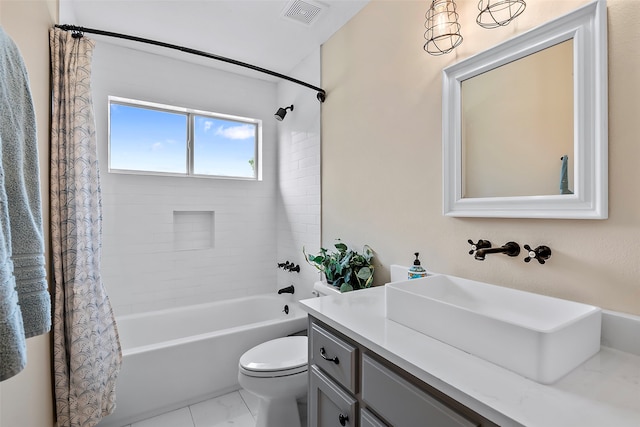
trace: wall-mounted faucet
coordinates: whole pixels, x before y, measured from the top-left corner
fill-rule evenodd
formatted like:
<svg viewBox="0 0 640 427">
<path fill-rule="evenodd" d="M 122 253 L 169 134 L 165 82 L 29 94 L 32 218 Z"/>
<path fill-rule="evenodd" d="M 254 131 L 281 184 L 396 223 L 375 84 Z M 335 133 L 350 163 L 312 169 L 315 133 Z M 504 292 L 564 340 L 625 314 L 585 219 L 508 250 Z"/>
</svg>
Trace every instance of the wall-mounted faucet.
<svg viewBox="0 0 640 427">
<path fill-rule="evenodd" d="M 498 253 L 503 253 L 511 257 L 519 256 L 520 250 L 520 246 L 515 242 L 508 242 L 500 248 L 491 248 L 491 241 L 480 239 L 476 244 L 469 238 L 468 242 L 471 246 L 471 250 L 469 251 L 469 255 L 473 255 L 476 260 L 483 261 L 487 254 Z M 551 257 L 551 249 L 547 246 L 542 245 L 532 249 L 528 244 L 523 245 L 528 254 L 529 255 L 523 259 L 527 263 L 534 259 L 536 259 L 541 264 L 545 264 L 545 261 Z"/>
<path fill-rule="evenodd" d="M 477 260 L 483 261 L 486 255 L 496 253 L 502 253 L 512 257 L 518 256 L 520 252 L 520 247 L 518 243 L 514 242 L 508 242 L 501 247 L 497 248 L 483 248 L 475 251 L 474 258 Z"/>
</svg>

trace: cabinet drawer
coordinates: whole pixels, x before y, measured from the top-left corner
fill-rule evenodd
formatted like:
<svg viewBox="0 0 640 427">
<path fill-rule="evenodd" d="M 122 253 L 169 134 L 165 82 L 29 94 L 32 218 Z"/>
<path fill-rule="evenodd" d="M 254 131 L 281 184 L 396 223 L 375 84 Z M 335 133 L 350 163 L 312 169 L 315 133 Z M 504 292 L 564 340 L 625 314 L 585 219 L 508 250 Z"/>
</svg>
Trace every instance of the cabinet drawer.
<svg viewBox="0 0 640 427">
<path fill-rule="evenodd" d="M 368 405 L 375 409 L 378 414 L 395 427 L 429 426 L 442 427 L 470 427 L 479 425 L 464 417 L 418 388 L 367 355 L 363 355 L 362 362 L 362 400 Z"/>
<path fill-rule="evenodd" d="M 311 366 L 310 373 L 309 416 L 310 418 L 309 423 L 310 427 L 318 427 L 355 426 L 357 413 L 357 400 L 344 391 L 316 366 Z"/>
<path fill-rule="evenodd" d="M 310 343 L 310 364 L 314 364 L 318 366 L 336 381 L 355 394 L 357 385 L 356 378 L 357 348 L 315 323 L 313 323 L 311 328 Z"/>
<path fill-rule="evenodd" d="M 361 409 L 360 414 L 360 427 L 389 427 L 381 421 L 374 415 L 370 412 L 365 409 Z"/>
</svg>

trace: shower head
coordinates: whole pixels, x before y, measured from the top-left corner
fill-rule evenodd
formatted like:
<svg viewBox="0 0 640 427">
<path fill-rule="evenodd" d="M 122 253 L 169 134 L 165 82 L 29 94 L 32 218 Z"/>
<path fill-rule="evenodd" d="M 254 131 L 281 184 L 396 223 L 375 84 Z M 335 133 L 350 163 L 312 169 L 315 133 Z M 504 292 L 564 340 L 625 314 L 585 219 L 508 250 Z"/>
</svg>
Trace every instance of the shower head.
<svg viewBox="0 0 640 427">
<path fill-rule="evenodd" d="M 294 109 L 294 105 L 292 104 L 291 106 L 284 108 L 279 108 L 275 115 L 276 120 L 281 121 L 284 119 L 287 113 L 287 110 L 289 110 L 293 111 Z"/>
</svg>

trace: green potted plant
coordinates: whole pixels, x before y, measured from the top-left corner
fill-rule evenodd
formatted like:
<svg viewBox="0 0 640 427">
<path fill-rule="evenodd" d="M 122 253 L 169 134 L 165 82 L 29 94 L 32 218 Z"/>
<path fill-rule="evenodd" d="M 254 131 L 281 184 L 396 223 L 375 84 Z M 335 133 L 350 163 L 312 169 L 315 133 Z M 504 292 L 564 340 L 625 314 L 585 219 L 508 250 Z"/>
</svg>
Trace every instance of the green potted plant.
<svg viewBox="0 0 640 427">
<path fill-rule="evenodd" d="M 368 288 L 372 285 L 374 269 L 373 262 L 373 251 L 368 245 L 364 245 L 362 253 L 355 251 L 339 240 L 335 245 L 335 250 L 330 250 L 321 247 L 319 253 L 315 254 L 307 254 L 303 247 L 303 253 L 307 262 L 323 273 L 326 279 L 327 283 L 339 288 L 341 292 L 346 292 L 361 289 Z"/>
</svg>

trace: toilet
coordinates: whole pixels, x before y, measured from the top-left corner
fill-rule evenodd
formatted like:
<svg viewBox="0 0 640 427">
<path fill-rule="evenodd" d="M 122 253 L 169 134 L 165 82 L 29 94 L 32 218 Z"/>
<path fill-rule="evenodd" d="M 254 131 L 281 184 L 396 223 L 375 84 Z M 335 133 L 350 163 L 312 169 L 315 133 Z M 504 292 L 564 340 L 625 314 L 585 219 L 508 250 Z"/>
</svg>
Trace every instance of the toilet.
<svg viewBox="0 0 640 427">
<path fill-rule="evenodd" d="M 308 383 L 308 338 L 304 336 L 289 336 L 268 341 L 251 348 L 240 357 L 239 364 L 238 380 L 241 387 L 259 397 L 259 405 L 256 423 L 256 427 L 301 427 L 297 400 L 306 396 Z M 339 290 L 322 282 L 316 282 L 314 286 L 314 296 L 324 296 L 334 294 L 340 294 Z"/>
<path fill-rule="evenodd" d="M 307 371 L 308 353 L 306 336 L 289 336 L 268 341 L 251 348 L 240 357 L 239 366 L 238 381 L 243 388 L 259 397 L 259 405 L 256 423 L 256 427 L 300 427 L 300 417 L 296 400 L 306 395 L 308 382 Z"/>
</svg>

